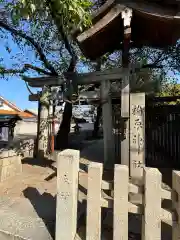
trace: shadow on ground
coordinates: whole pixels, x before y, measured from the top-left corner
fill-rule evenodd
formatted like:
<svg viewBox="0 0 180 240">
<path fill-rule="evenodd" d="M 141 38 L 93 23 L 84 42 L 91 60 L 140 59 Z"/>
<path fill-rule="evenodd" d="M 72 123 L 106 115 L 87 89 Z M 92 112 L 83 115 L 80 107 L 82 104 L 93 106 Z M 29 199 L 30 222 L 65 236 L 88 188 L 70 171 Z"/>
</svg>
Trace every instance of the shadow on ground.
<svg viewBox="0 0 180 240">
<path fill-rule="evenodd" d="M 52 238 L 55 239 L 55 226 L 56 208 L 56 198 L 51 195 L 52 194 L 46 193 L 40 194 L 38 190 L 35 188 L 31 187 L 27 187 L 23 192 L 25 198 L 29 199 L 37 214 L 43 221 Z"/>
<path fill-rule="evenodd" d="M 55 177 L 56 177 L 57 173 L 57 169 L 55 165 L 55 161 L 51 160 L 47 158 L 42 159 L 28 158 L 24 158 L 22 162 L 23 164 L 27 164 L 33 166 L 38 166 L 42 167 L 47 168 L 47 167 L 53 170 L 54 172 L 51 174 L 46 178 L 45 177 L 45 181 L 49 181 Z"/>
<path fill-rule="evenodd" d="M 52 163 L 53 165 L 54 161 L 47 158 L 39 159 L 30 157 L 26 157 L 28 158 L 24 158 L 22 161 L 22 165 L 23 164 L 33 165 L 43 167 L 48 167 L 53 169 Z"/>
</svg>

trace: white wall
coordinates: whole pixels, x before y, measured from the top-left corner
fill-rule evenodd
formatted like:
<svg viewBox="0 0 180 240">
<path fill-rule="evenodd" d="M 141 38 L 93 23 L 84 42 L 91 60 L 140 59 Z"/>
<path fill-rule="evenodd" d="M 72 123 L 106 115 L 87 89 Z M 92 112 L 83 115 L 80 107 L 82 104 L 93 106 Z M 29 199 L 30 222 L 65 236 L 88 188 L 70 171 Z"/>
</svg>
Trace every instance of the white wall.
<svg viewBox="0 0 180 240">
<path fill-rule="evenodd" d="M 14 110 L 7 105 L 3 103 L 4 104 L 0 105 L 0 110 L 10 110 L 8 111 L 12 110 L 10 111 Z"/>
<path fill-rule="evenodd" d="M 21 120 L 23 121 L 18 121 L 15 128 L 14 133 L 16 135 L 36 135 L 37 133 L 37 122 L 33 121 L 35 122 L 29 122 L 25 121 Z M 55 127 L 55 132 L 57 133 L 59 126 L 59 124 L 56 124 Z"/>
<path fill-rule="evenodd" d="M 24 135 L 36 135 L 37 131 L 37 122 L 33 121 L 35 122 L 28 122 L 21 120 L 23 121 L 18 121 L 16 124 L 16 126 L 14 132 L 15 135 L 23 134 Z"/>
</svg>

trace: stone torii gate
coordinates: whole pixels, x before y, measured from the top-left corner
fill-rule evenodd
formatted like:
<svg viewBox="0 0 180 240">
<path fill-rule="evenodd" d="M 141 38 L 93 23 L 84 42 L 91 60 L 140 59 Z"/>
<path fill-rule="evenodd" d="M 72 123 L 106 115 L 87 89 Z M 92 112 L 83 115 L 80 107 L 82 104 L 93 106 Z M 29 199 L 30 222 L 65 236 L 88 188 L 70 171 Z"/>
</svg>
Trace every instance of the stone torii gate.
<svg viewBox="0 0 180 240">
<path fill-rule="evenodd" d="M 122 122 L 121 141 L 121 163 L 130 166 L 130 177 L 142 177 L 142 168 L 145 163 L 145 128 L 144 124 L 145 94 L 130 94 L 130 78 L 134 77 L 136 70 L 134 66 L 130 66 L 129 61 L 129 48 L 145 46 L 160 48 L 166 47 L 170 45 L 175 44 L 180 35 L 180 21 L 179 16 L 180 2 L 174 0 L 170 1 L 152 1 L 138 1 L 108 0 L 94 15 L 92 21 L 94 25 L 82 32 L 78 29 L 74 32 L 73 36 L 76 40 L 84 55 L 92 61 L 98 59 L 107 52 L 112 52 L 117 49 L 122 49 L 122 66 L 121 68 L 84 74 L 65 73 L 65 77 L 73 83 L 80 84 L 91 84 L 101 82 L 101 94 L 100 98 L 104 101 L 103 108 L 104 152 L 104 162 L 107 167 L 111 167 L 114 162 L 114 145 L 112 130 L 112 110 L 111 99 L 109 95 L 110 86 L 110 82 L 119 80 L 121 83 L 121 118 Z M 59 77 L 33 78 L 35 79 L 25 78 L 24 80 L 28 82 L 31 87 L 42 87 L 43 85 L 56 86 L 62 85 L 64 80 Z"/>
<path fill-rule="evenodd" d="M 110 85 L 110 82 L 119 81 L 123 82 L 123 80 L 127 75 L 127 71 L 122 68 L 118 68 L 110 70 L 100 71 L 91 73 L 79 74 L 66 74 L 66 78 L 71 80 L 79 85 L 86 85 L 94 83 L 101 83 L 101 87 L 100 91 L 92 91 L 81 94 L 89 99 L 93 100 L 99 100 L 104 103 L 105 107 L 103 114 L 103 118 L 105 121 L 103 120 L 104 140 L 104 145 L 109 147 L 104 148 L 104 162 L 107 168 L 111 168 L 115 161 L 114 156 L 114 139 L 113 135 L 112 116 L 112 109 L 111 98 L 109 95 L 109 90 L 106 86 Z M 64 80 L 59 77 L 44 77 L 40 78 L 25 78 L 31 87 L 43 87 L 44 85 L 49 86 L 58 86 L 62 84 Z M 40 100 L 38 95 L 30 95 L 29 98 L 30 101 L 36 101 Z M 44 105 L 43 111 L 44 112 L 40 114 L 43 122 L 43 117 L 45 113 L 48 114 L 48 110 Z M 139 103 L 144 104 L 144 94 L 140 94 L 141 98 Z M 132 101 L 138 100 L 136 95 L 131 95 Z M 44 132 L 41 132 L 41 135 L 46 135 L 46 131 L 44 128 Z M 110 97 L 110 102 L 107 101 L 107 97 Z M 139 70 L 144 72 L 144 69 Z M 120 95 L 114 97 L 120 97 Z M 40 146 L 43 144 L 43 140 Z M 129 146 L 128 149 L 129 152 Z M 143 157 L 142 160 L 143 163 Z"/>
</svg>

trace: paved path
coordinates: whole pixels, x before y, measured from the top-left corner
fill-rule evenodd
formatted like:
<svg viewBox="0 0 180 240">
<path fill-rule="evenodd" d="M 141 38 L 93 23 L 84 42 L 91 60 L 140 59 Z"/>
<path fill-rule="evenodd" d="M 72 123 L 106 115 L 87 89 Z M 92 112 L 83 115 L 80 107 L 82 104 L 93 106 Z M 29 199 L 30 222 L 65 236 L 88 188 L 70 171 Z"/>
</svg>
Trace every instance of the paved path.
<svg viewBox="0 0 180 240">
<path fill-rule="evenodd" d="M 0 200 L 0 239 L 3 240 L 16 239 L 27 240 L 52 240 L 54 236 L 50 234 L 50 228 L 53 228 L 54 216 L 50 216 L 50 210 L 48 214 L 46 209 L 51 209 L 52 206 L 47 202 L 43 200 L 41 203 L 39 201 L 35 202 L 34 200 L 33 205 L 28 199 L 22 198 L 11 198 L 1 197 Z M 41 213 L 36 211 L 34 207 L 35 204 L 43 205 L 43 210 L 41 206 Z M 40 205 L 39 208 L 40 210 Z"/>
<path fill-rule="evenodd" d="M 1 183 L 0 184 L 0 240 L 6 240 L 12 238 L 5 238 L 5 236 L 1 236 L 1 232 L 11 232 L 11 234 L 18 235 L 26 239 L 35 240 L 46 240 L 53 239 L 55 224 L 55 209 L 56 205 L 55 201 L 56 189 L 56 178 L 53 178 L 48 181 L 46 180 L 49 176 L 55 172 L 51 167 L 51 162 L 45 161 L 43 166 L 35 161 L 30 160 L 23 164 L 23 172 L 22 174 L 12 178 L 8 181 Z M 20 240 L 21 238 L 17 239 Z"/>
</svg>

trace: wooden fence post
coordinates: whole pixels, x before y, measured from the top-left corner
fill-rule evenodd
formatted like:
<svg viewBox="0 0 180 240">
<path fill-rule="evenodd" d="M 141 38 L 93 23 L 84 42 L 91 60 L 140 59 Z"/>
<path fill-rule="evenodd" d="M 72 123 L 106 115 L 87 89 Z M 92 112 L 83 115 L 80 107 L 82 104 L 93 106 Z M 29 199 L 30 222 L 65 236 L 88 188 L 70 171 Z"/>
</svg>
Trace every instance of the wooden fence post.
<svg viewBox="0 0 180 240">
<path fill-rule="evenodd" d="M 92 163 L 89 165 L 88 172 L 88 184 L 87 203 L 87 208 L 86 235 L 86 240 L 100 240 L 101 238 L 101 193 L 102 175 L 103 165 L 100 163 Z"/>
<path fill-rule="evenodd" d="M 75 150 L 68 149 L 63 151 L 56 154 L 57 160 L 57 192 L 56 215 L 56 240 L 63 240 L 61 239 L 70 240 L 74 240 L 76 232 L 77 220 L 77 205 L 78 183 L 79 161 L 80 156 L 79 151 Z"/>
<path fill-rule="evenodd" d="M 160 172 L 156 169 L 145 168 L 144 171 L 144 214 L 142 220 L 142 240 L 161 240 L 161 211 L 162 213 L 161 206 L 161 186 L 162 176 Z"/>
<path fill-rule="evenodd" d="M 128 240 L 128 191 L 129 171 L 128 166 L 119 165 L 115 165 L 114 182 L 114 208 L 113 231 L 113 240 L 120 240 L 118 239 Z"/>
<path fill-rule="evenodd" d="M 177 217 L 176 221 L 173 221 L 172 230 L 173 230 L 172 237 L 173 240 L 178 240 L 180 237 L 180 172 L 178 171 L 173 171 L 172 181 L 173 183 L 173 200 L 173 208 L 177 214 L 176 213 Z"/>
</svg>

